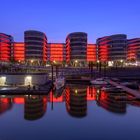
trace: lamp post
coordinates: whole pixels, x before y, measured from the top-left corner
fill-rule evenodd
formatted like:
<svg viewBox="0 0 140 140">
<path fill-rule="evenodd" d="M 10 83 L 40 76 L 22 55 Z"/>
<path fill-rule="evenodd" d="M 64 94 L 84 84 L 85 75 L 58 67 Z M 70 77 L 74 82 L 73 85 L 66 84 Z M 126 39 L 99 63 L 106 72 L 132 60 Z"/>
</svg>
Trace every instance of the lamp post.
<svg viewBox="0 0 140 140">
<path fill-rule="evenodd" d="M 51 65 L 51 69 L 52 79 L 53 82 L 53 65 Z"/>
<path fill-rule="evenodd" d="M 99 65 L 100 61 L 98 59 L 96 65 L 97 70 L 99 70 Z"/>
</svg>

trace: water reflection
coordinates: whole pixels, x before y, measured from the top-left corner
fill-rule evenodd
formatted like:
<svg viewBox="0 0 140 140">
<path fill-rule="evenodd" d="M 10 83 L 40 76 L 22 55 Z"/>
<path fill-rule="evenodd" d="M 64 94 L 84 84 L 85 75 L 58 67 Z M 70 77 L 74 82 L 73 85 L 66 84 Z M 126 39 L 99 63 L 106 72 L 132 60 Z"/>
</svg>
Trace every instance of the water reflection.
<svg viewBox="0 0 140 140">
<path fill-rule="evenodd" d="M 36 120 L 40 118 L 45 114 L 47 106 L 47 103 L 45 99 L 44 101 L 42 96 L 29 96 L 31 95 L 25 97 L 24 112 L 24 118 L 27 120 Z"/>
<path fill-rule="evenodd" d="M 55 106 L 52 104 L 66 102 L 65 103 L 65 107 L 68 114 L 73 117 L 78 117 L 78 118 L 87 116 L 87 111 L 88 105 L 87 107 L 87 102 L 96 102 L 97 106 L 107 110 L 113 113 L 124 114 L 127 112 L 127 104 L 135 105 L 136 106 L 140 106 L 140 101 L 131 101 L 131 102 L 126 98 L 129 98 L 126 93 L 108 93 L 104 91 L 99 87 L 86 86 L 82 85 L 67 85 L 63 93 L 59 94 L 59 96 L 56 96 L 56 92 L 55 94 L 52 90 L 49 95 L 43 96 L 34 96 L 30 95 L 26 96 L 1 96 L 0 99 L 0 114 L 2 114 L 11 109 L 14 107 L 13 104 L 24 104 L 24 118 L 27 120 L 37 120 L 43 117 L 45 114 L 47 110 L 47 106 L 48 102 L 51 103 L 51 105 L 52 111 Z"/>
<path fill-rule="evenodd" d="M 0 115 L 11 109 L 12 109 L 12 102 L 11 98 L 0 98 Z"/>
<path fill-rule="evenodd" d="M 97 93 L 97 97 L 98 97 L 96 101 L 98 105 L 104 108 L 109 111 L 116 113 L 124 113 L 122 114 L 126 113 L 126 93 L 116 93 L 118 94 L 114 93 L 107 93 L 103 91 L 99 91 L 101 92 Z"/>
<path fill-rule="evenodd" d="M 71 116 L 78 117 L 82 117 L 86 116 L 87 112 L 87 97 L 86 90 L 87 92 L 86 86 L 82 86 L 82 88 L 80 84 L 79 86 L 71 86 L 67 87 L 65 96 L 66 102 L 66 107 L 67 111 Z"/>
</svg>

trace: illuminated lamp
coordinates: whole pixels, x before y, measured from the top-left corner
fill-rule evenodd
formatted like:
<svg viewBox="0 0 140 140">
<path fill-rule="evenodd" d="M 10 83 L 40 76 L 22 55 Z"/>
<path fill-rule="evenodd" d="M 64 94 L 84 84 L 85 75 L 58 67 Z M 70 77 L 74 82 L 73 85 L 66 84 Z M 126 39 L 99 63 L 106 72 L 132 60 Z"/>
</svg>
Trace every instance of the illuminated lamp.
<svg viewBox="0 0 140 140">
<path fill-rule="evenodd" d="M 26 78 L 25 76 L 25 85 L 27 86 L 28 85 L 32 85 L 32 77 L 31 76 L 27 76 Z"/>
<path fill-rule="evenodd" d="M 75 90 L 75 94 L 79 93 L 78 92 L 78 90 Z"/>
<path fill-rule="evenodd" d="M 108 64 L 109 67 L 112 67 L 114 63 L 113 61 L 109 61 Z"/>
<path fill-rule="evenodd" d="M 31 63 L 35 62 L 33 61 L 35 60 L 31 60 Z"/>
<path fill-rule="evenodd" d="M 78 63 L 78 60 L 75 60 L 75 63 Z"/>
<path fill-rule="evenodd" d="M 0 85 L 3 86 L 4 86 L 6 81 L 6 77 L 5 76 L 1 76 L 3 77 L 0 77 Z"/>
</svg>

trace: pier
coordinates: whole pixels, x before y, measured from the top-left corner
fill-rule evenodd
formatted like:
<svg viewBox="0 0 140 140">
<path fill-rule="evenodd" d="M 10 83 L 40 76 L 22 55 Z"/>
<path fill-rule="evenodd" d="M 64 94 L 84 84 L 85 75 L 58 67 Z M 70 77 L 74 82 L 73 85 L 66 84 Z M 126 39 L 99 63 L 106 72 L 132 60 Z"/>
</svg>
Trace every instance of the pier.
<svg viewBox="0 0 140 140">
<path fill-rule="evenodd" d="M 118 83 L 111 80 L 106 81 L 108 82 L 112 85 L 115 86 L 119 86 L 125 91 L 138 99 L 140 99 L 140 92 L 136 90 L 132 89 L 129 88 Z"/>
<path fill-rule="evenodd" d="M 22 87 L 18 87 L 14 89 L 10 89 L 10 87 L 8 90 L 8 88 L 4 90 L 0 90 L 0 95 L 48 95 L 52 89 L 53 87 L 53 82 L 51 81 L 50 83 L 49 81 L 47 85 L 38 86 L 40 87 L 37 89 L 33 89 L 33 87 L 29 88 L 25 87 L 26 86 Z"/>
</svg>

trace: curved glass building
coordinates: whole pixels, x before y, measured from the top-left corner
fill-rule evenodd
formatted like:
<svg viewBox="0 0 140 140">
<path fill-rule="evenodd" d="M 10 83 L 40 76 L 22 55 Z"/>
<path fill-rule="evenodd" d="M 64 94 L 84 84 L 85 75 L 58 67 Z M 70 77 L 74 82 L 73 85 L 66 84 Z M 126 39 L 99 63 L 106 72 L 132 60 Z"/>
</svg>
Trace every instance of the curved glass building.
<svg viewBox="0 0 140 140">
<path fill-rule="evenodd" d="M 117 35 L 113 35 L 104 37 L 97 39 L 97 40 L 96 44 L 97 42 L 98 52 L 98 60 L 102 62 L 111 61 L 122 61 L 126 60 L 127 46 L 127 36 L 124 34 L 115 34 Z"/>
<path fill-rule="evenodd" d="M 133 61 L 140 60 L 140 38 L 133 38 L 135 39 L 131 39 L 126 42 L 128 42 L 127 45 L 128 43 L 127 48 L 127 60 L 130 61 L 135 60 Z"/>
<path fill-rule="evenodd" d="M 87 56 L 86 58 L 87 42 L 87 33 L 81 32 L 73 32 L 75 33 L 71 33 L 67 36 L 66 41 L 66 48 L 67 54 L 66 59 L 67 57 L 67 62 L 69 62 L 70 61 L 72 65 L 82 65 L 86 60 Z"/>
<path fill-rule="evenodd" d="M 25 58 L 27 62 L 35 63 L 36 62 L 46 62 L 47 60 L 47 38 L 45 34 L 43 32 L 31 30 L 26 31 L 24 32 L 25 46 Z"/>
<path fill-rule="evenodd" d="M 7 62 L 9 62 L 11 60 L 12 56 L 12 51 L 13 41 L 13 37 L 9 35 L 2 33 L 0 33 L 0 61 Z"/>
</svg>

